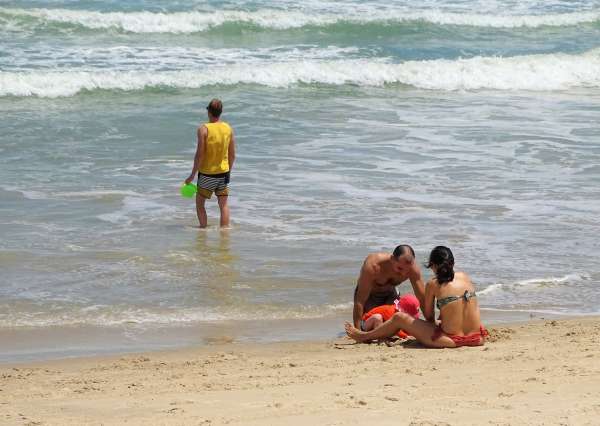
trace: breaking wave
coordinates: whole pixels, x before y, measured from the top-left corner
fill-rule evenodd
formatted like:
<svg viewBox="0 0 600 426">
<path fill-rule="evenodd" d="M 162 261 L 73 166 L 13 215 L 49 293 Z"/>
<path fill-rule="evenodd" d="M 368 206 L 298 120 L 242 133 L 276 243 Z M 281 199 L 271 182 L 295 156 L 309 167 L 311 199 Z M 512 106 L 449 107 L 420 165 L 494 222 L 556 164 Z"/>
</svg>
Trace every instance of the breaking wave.
<svg viewBox="0 0 600 426">
<path fill-rule="evenodd" d="M 569 285 L 582 280 L 588 279 L 589 277 L 585 275 L 574 274 L 570 274 L 560 277 L 552 277 L 531 279 L 510 283 L 498 283 L 490 285 L 484 289 L 477 292 L 480 295 L 490 294 L 499 291 L 515 291 L 521 288 L 533 288 L 537 287 L 541 288 L 551 286 Z"/>
<path fill-rule="evenodd" d="M 17 27 L 31 24 L 46 27 L 53 24 L 73 26 L 96 30 L 111 29 L 134 33 L 190 33 L 203 32 L 226 25 L 252 27 L 275 30 L 283 30 L 307 27 L 325 27 L 344 23 L 357 25 L 379 24 L 388 26 L 419 22 L 440 25 L 464 26 L 498 28 L 527 28 L 572 26 L 600 21 L 600 11 L 538 15 L 513 15 L 471 14 L 434 10 L 414 11 L 363 7 L 354 11 L 318 11 L 263 9 L 252 11 L 227 10 L 210 12 L 194 11 L 165 13 L 145 12 L 101 12 L 65 9 L 26 9 L 0 8 L 0 20 Z"/>
<path fill-rule="evenodd" d="M 137 91 L 148 89 L 192 89 L 214 85 L 228 85 L 253 84 L 279 88 L 284 88 L 299 84 L 349 85 L 364 86 L 382 86 L 390 84 L 400 84 L 423 89 L 450 91 L 491 89 L 504 90 L 556 91 L 579 87 L 600 87 L 600 48 L 577 55 L 559 54 L 529 55 L 510 57 L 480 57 L 450 60 L 409 61 L 395 64 L 385 59 L 313 60 L 277 62 L 264 61 L 253 64 L 233 64 L 225 66 L 206 67 L 201 70 L 158 71 L 86 70 L 0 72 L 0 96 L 68 97 L 84 91 L 104 90 Z"/>
</svg>

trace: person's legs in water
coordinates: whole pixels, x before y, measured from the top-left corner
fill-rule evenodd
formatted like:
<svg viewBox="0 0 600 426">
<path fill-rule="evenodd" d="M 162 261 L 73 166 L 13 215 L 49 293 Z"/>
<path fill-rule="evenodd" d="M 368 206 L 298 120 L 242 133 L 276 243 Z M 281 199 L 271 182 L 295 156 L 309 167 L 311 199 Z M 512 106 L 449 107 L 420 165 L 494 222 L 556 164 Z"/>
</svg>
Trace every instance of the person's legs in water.
<svg viewBox="0 0 600 426">
<path fill-rule="evenodd" d="M 357 329 L 349 323 L 345 323 L 345 329 L 348 336 L 358 342 L 366 342 L 393 336 L 400 330 L 404 330 L 409 334 L 413 336 L 421 343 L 426 346 L 436 348 L 449 348 L 456 347 L 455 342 L 449 337 L 443 334 L 433 341 L 432 337 L 436 331 L 436 325 L 430 322 L 415 318 L 408 314 L 402 312 L 398 312 L 391 318 L 380 326 L 370 331 L 364 332 Z"/>
<path fill-rule="evenodd" d="M 223 227 L 228 227 L 229 225 L 230 217 L 230 213 L 228 203 L 228 196 L 226 195 L 218 195 L 218 203 L 220 211 L 220 226 Z"/>
<path fill-rule="evenodd" d="M 378 327 L 383 324 L 383 316 L 380 314 L 373 314 L 372 316 L 367 319 L 364 323 L 363 327 L 363 331 L 369 331 L 374 329 Z"/>
<path fill-rule="evenodd" d="M 206 228 L 207 226 L 207 214 L 205 208 L 205 204 L 206 198 L 198 192 L 196 195 L 196 205 L 197 215 L 199 222 L 200 229 L 201 228 Z"/>
</svg>

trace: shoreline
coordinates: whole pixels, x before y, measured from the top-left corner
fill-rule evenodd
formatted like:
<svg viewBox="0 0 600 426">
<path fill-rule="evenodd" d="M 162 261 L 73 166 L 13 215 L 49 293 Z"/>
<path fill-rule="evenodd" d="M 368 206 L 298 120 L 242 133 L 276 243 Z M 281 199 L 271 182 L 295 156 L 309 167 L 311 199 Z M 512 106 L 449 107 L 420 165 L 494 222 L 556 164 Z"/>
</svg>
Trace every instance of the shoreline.
<svg viewBox="0 0 600 426">
<path fill-rule="evenodd" d="M 0 353 L 0 366 L 19 363 L 104 356 L 114 356 L 138 353 L 150 353 L 158 351 L 191 349 L 225 343 L 246 344 L 255 344 L 307 341 L 313 342 L 330 340 L 344 336 L 343 323 L 351 318 L 351 312 L 344 312 L 334 316 L 309 319 L 224 321 L 170 326 L 137 324 L 108 327 L 101 326 L 73 325 L 44 327 L 0 328 L 0 339 L 3 343 Z M 547 319 L 581 318 L 557 314 L 539 314 L 513 311 L 509 312 L 482 309 L 482 321 L 486 326 L 519 324 L 531 321 Z"/>
<path fill-rule="evenodd" d="M 384 424 L 592 424 L 600 413 L 600 397 L 596 391 L 599 378 L 600 316 L 573 319 L 529 321 L 521 324 L 490 326 L 491 337 L 484 347 L 449 349 L 424 349 L 414 343 L 392 345 L 354 344 L 346 338 L 312 341 L 269 343 L 228 343 L 165 351 L 0 365 L 0 407 L 0 423 L 57 425 L 86 424 L 246 424 L 360 424 L 366 419 Z"/>
</svg>

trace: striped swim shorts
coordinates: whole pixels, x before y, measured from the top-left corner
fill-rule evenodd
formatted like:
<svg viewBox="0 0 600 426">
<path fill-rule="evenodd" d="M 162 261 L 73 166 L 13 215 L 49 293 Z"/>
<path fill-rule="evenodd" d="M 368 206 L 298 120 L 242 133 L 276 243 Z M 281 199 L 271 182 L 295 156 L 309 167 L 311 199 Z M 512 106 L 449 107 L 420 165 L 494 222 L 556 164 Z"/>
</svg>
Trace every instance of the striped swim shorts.
<svg viewBox="0 0 600 426">
<path fill-rule="evenodd" d="M 213 192 L 218 196 L 225 196 L 229 195 L 229 191 L 228 187 L 230 176 L 230 172 L 222 173 L 221 174 L 207 175 L 200 173 L 199 172 L 198 177 L 197 185 L 198 193 L 205 198 L 210 199 L 212 196 Z"/>
</svg>

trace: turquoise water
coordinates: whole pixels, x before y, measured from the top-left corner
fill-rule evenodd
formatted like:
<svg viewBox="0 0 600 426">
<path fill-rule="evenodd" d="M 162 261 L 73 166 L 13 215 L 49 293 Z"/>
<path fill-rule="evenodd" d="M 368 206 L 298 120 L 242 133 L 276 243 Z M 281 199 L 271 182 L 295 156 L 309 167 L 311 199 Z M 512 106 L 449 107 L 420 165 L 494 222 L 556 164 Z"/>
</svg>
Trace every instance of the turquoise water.
<svg viewBox="0 0 600 426">
<path fill-rule="evenodd" d="M 285 335 L 321 336 L 325 324 L 350 315 L 352 290 L 362 260 L 369 251 L 392 250 L 398 243 L 410 243 L 424 262 L 431 247 L 442 244 L 452 247 L 459 267 L 471 274 L 480 291 L 480 302 L 486 313 L 579 315 L 599 313 L 598 218 L 600 211 L 600 2 L 411 2 L 268 2 L 0 1 L 0 335 L 80 328 L 110 331 L 121 346 L 129 338 L 158 348 L 170 339 L 149 331 L 197 328 L 199 342 L 218 327 L 238 328 L 235 321 L 266 321 L 267 327 L 237 332 L 236 339 L 270 339 Z M 216 203 L 209 205 L 209 231 L 197 231 L 193 203 L 178 196 L 178 187 L 191 169 L 196 126 L 205 119 L 205 103 L 215 95 L 223 99 L 226 119 L 236 130 L 239 158 L 232 176 L 232 230 L 219 232 Z M 2 353 L 19 354 L 9 347 Z"/>
</svg>

